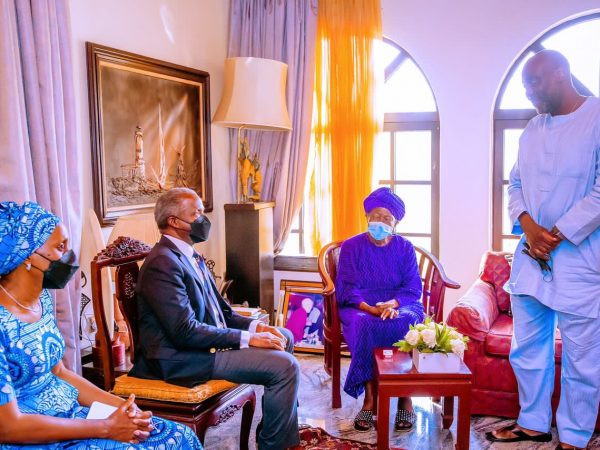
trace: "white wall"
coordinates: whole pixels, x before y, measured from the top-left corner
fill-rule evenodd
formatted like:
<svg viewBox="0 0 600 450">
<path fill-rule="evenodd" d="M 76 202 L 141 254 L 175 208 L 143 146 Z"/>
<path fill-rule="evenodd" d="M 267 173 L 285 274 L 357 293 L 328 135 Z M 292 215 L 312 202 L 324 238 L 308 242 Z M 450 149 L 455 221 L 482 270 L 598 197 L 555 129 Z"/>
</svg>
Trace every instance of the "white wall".
<svg viewBox="0 0 600 450">
<path fill-rule="evenodd" d="M 93 207 L 92 173 L 88 107 L 85 42 L 89 41 L 123 50 L 210 72 L 210 89 L 211 111 L 214 112 L 220 99 L 222 89 L 223 65 L 227 50 L 229 0 L 70 0 L 70 6 L 73 52 L 74 56 L 79 148 L 82 154 L 83 192 L 85 210 Z M 212 228 L 211 237 L 203 252 L 217 261 L 217 273 L 225 270 L 224 229 L 224 215 L 223 204 L 232 201 L 229 184 L 224 182 L 229 163 L 227 129 L 212 126 L 211 130 L 212 140 L 212 162 L 214 210 L 209 216 L 216 225 Z"/>
<path fill-rule="evenodd" d="M 441 161 L 440 258 L 448 275 L 463 285 L 459 292 L 449 291 L 446 311 L 470 285 L 477 275 L 480 258 L 484 251 L 491 248 L 491 174 L 492 112 L 498 90 L 508 68 L 525 47 L 549 28 L 569 17 L 599 9 L 600 3 L 596 0 L 551 1 L 547 0 L 427 0 L 382 0 L 384 34 L 406 49 L 420 66 L 429 80 L 437 100 L 440 117 Z"/>
</svg>

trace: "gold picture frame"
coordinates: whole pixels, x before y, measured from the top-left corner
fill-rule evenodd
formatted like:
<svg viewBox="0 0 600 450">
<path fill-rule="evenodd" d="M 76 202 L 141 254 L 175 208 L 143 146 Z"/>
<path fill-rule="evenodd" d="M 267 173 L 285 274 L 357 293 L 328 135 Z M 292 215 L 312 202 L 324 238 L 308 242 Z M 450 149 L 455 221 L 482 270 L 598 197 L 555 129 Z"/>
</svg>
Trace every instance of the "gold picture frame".
<svg viewBox="0 0 600 450">
<path fill-rule="evenodd" d="M 323 327 L 324 301 L 323 292 L 323 286 L 321 282 L 311 281 L 281 280 L 280 287 L 280 300 L 277 312 L 280 326 L 289 330 L 294 336 L 294 351 L 321 354 L 324 352 Z"/>
<path fill-rule="evenodd" d="M 212 181 L 211 177 L 209 73 L 202 71 L 88 42 L 86 42 L 93 178 L 94 182 L 94 208 L 102 225 L 112 225 L 120 215 L 152 211 L 156 200 L 162 193 L 173 187 L 187 187 L 196 191 L 202 200 L 206 211 L 212 211 Z"/>
</svg>

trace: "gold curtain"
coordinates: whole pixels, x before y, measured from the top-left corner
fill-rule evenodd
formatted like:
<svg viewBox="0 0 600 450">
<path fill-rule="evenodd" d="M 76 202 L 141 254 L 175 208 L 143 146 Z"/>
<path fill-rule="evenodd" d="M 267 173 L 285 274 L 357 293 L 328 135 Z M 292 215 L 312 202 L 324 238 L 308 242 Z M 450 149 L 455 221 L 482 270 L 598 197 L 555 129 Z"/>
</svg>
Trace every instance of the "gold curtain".
<svg viewBox="0 0 600 450">
<path fill-rule="evenodd" d="M 376 42 L 382 39 L 381 11 L 380 0 L 319 0 L 317 26 L 315 97 L 313 118 L 312 173 L 309 188 L 307 218 L 312 225 L 311 244 L 315 255 L 328 240 L 341 240 L 364 231 L 365 223 L 362 201 L 372 188 L 372 170 L 375 139 L 382 126 L 375 109 L 375 94 L 379 77 L 376 72 L 375 57 Z"/>
</svg>

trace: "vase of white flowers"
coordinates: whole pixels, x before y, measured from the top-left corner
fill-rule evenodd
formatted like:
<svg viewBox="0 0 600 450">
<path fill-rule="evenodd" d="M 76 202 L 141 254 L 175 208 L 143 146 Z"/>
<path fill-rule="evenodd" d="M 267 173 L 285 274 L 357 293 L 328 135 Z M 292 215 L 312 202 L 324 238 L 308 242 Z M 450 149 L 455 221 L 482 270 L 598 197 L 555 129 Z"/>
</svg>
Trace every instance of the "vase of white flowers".
<svg viewBox="0 0 600 450">
<path fill-rule="evenodd" d="M 459 372 L 462 358 L 467 347 L 468 337 L 464 336 L 454 328 L 442 323 L 437 324 L 428 316 L 423 323 L 411 326 L 404 339 L 394 344 L 401 351 L 407 352 L 412 351 L 414 364 L 417 371 L 423 373 L 448 373 Z"/>
</svg>

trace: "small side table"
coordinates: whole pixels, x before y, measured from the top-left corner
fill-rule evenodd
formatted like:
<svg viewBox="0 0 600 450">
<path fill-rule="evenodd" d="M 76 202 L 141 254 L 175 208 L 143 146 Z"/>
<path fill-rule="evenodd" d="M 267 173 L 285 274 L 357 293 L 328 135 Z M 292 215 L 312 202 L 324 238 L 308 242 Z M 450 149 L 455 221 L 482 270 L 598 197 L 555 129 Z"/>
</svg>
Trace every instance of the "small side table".
<svg viewBox="0 0 600 450">
<path fill-rule="evenodd" d="M 383 357 L 383 349 L 375 349 L 375 375 L 377 402 L 377 445 L 379 450 L 389 449 L 389 410 L 391 397 L 407 397 L 416 396 L 443 397 L 443 424 L 445 429 L 451 425 L 453 418 L 453 396 L 459 397 L 458 410 L 457 443 L 456 450 L 469 450 L 471 386 L 471 372 L 462 361 L 460 372 L 456 373 L 418 373 L 413 366 L 411 355 L 405 352 L 400 352 L 394 347 L 392 358 Z"/>
</svg>

